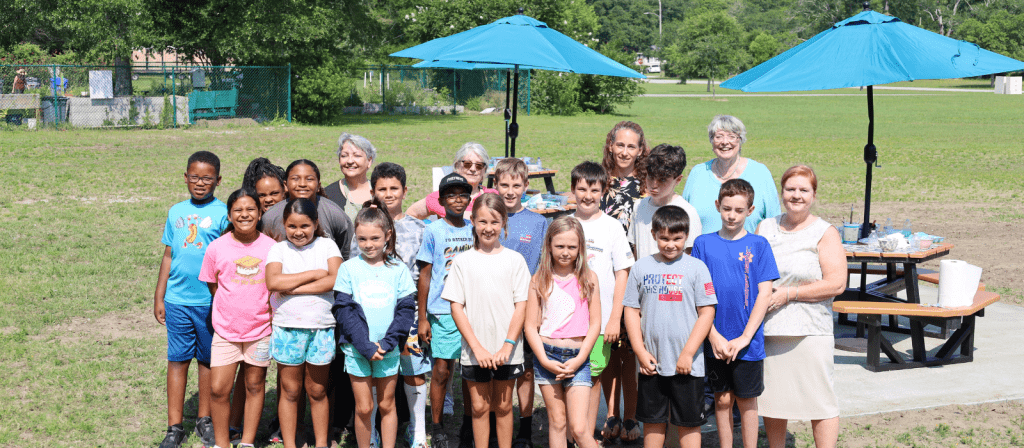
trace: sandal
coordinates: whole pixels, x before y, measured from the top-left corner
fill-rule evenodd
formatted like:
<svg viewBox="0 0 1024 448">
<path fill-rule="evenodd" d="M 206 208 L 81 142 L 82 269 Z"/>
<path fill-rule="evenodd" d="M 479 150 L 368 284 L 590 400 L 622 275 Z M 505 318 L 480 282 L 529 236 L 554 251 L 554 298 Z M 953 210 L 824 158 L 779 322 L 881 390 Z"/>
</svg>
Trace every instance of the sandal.
<svg viewBox="0 0 1024 448">
<path fill-rule="evenodd" d="M 621 429 L 621 420 L 615 416 L 609 416 L 607 419 L 601 431 L 602 438 L 607 442 L 611 442 L 620 437 Z"/>
<path fill-rule="evenodd" d="M 621 436 L 621 440 L 626 444 L 634 444 L 640 440 L 642 433 L 639 423 L 636 420 L 628 419 L 623 422 L 623 428 Z"/>
</svg>

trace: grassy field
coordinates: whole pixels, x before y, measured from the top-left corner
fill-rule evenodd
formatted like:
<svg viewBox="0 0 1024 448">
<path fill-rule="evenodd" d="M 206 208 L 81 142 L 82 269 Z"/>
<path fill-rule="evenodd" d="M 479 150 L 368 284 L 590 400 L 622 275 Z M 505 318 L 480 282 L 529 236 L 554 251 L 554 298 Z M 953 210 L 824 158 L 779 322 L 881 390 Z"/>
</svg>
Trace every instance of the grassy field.
<svg viewBox="0 0 1024 448">
<path fill-rule="evenodd" d="M 157 444 L 165 427 L 165 346 L 163 329 L 152 319 L 152 293 L 161 252 L 160 237 L 168 206 L 188 197 L 182 178 L 186 157 L 198 149 L 212 150 L 221 157 L 223 182 L 216 195 L 224 199 L 240 182 L 244 168 L 253 157 L 265 156 L 282 165 L 301 157 L 319 162 L 326 184 L 340 177 L 334 153 L 337 136 L 343 131 L 365 135 L 379 147 L 379 160 L 403 163 L 410 172 L 410 199 L 420 198 L 430 190 L 430 167 L 449 164 L 454 150 L 469 139 L 481 142 L 495 155 L 502 153 L 502 120 L 496 115 L 467 114 L 460 116 L 354 116 L 335 127 L 300 126 L 196 128 L 160 131 L 94 131 L 3 132 L 0 136 L 0 185 L 6 193 L 0 200 L 0 308 L 0 362 L 10 369 L 0 380 L 0 446 L 136 446 Z M 866 105 L 862 95 L 836 97 L 642 98 L 613 116 L 584 115 L 575 117 L 523 116 L 516 154 L 543 158 L 545 166 L 562 170 L 555 185 L 562 191 L 568 188 L 568 169 L 584 159 L 598 159 L 606 131 L 618 120 L 641 122 L 650 142 L 682 144 L 688 151 L 690 166 L 712 157 L 705 128 L 713 114 L 728 113 L 744 119 L 749 131 L 743 154 L 766 164 L 775 174 L 798 162 L 815 166 L 822 180 L 820 194 L 823 203 L 852 203 L 863 196 L 864 162 L 860 159 L 867 131 Z M 875 140 L 883 167 L 875 170 L 874 199 L 880 201 L 987 203 L 996 208 L 1005 201 L 1019 202 L 1024 168 L 1020 160 L 1024 129 L 1019 122 L 1020 96 L 967 93 L 938 93 L 920 96 L 876 96 Z M 195 412 L 194 399 L 185 413 Z"/>
</svg>

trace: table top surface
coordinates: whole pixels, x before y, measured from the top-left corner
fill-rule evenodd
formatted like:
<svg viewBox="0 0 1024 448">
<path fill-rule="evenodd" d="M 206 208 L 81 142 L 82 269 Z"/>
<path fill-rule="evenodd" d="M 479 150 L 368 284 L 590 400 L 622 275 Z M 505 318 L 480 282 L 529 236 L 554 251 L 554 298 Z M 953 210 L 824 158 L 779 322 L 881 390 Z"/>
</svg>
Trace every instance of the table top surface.
<svg viewBox="0 0 1024 448">
<path fill-rule="evenodd" d="M 897 253 L 868 251 L 846 250 L 846 256 L 848 261 L 857 262 L 902 263 L 909 262 L 914 263 L 918 263 L 947 255 L 954 246 L 954 244 L 944 242 L 934 244 L 928 249 L 910 253 Z"/>
<path fill-rule="evenodd" d="M 908 303 L 873 302 L 853 301 L 833 301 L 833 310 L 841 313 L 914 316 L 933 317 L 958 317 L 972 314 L 999 300 L 1001 295 L 993 292 L 979 291 L 975 295 L 972 305 L 961 307 L 952 307 L 948 308 Z"/>
<path fill-rule="evenodd" d="M 548 169 L 543 169 L 545 170 L 531 171 L 528 173 L 528 177 L 532 178 L 552 176 L 556 175 L 558 172 L 558 170 Z M 494 176 L 494 172 L 495 171 L 491 170 L 487 172 L 487 176 L 492 177 Z"/>
</svg>

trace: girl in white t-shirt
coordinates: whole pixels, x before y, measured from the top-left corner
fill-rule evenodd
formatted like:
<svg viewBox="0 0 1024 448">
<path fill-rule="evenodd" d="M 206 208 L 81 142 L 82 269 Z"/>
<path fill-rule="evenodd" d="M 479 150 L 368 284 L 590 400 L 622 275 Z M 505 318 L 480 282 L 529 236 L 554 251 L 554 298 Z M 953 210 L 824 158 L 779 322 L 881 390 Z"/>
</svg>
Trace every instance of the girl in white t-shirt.
<svg viewBox="0 0 1024 448">
<path fill-rule="evenodd" d="M 274 310 L 271 352 L 278 365 L 281 388 L 278 405 L 282 439 L 286 448 L 294 448 L 298 407 L 304 382 L 309 401 L 317 446 L 328 446 L 329 405 L 326 393 L 329 380 L 329 368 L 335 354 L 335 320 L 331 310 L 334 300 L 332 291 L 342 259 L 338 246 L 324 234 L 318 223 L 317 205 L 307 198 L 296 198 L 288 201 L 283 212 L 283 222 L 287 239 L 274 245 L 268 256 L 266 281 L 268 290 L 280 293 L 272 303 Z"/>
<path fill-rule="evenodd" d="M 524 334 L 536 354 L 534 379 L 540 386 L 548 412 L 549 426 L 549 448 L 565 448 L 567 423 L 573 437 L 581 448 L 594 448 L 598 445 L 587 429 L 590 389 L 592 385 L 589 355 L 600 333 L 601 319 L 601 303 L 597 275 L 588 268 L 585 237 L 581 223 L 571 216 L 561 216 L 548 226 L 539 267 L 531 282 L 527 306 L 527 321 Z"/>
<path fill-rule="evenodd" d="M 491 411 L 496 414 L 498 448 L 510 448 L 513 436 L 512 391 L 516 380 L 524 371 L 523 363 L 522 334 L 530 279 L 528 267 L 522 255 L 515 251 L 503 248 L 500 241 L 502 231 L 507 231 L 507 210 L 502 199 L 497 194 L 487 193 L 477 198 L 473 206 L 472 219 L 474 238 L 474 250 L 466 251 L 454 258 L 441 297 L 451 302 L 452 317 L 462 336 L 462 377 L 467 381 L 472 411 L 472 426 L 476 448 L 488 448 L 490 427 L 488 415 Z"/>
</svg>

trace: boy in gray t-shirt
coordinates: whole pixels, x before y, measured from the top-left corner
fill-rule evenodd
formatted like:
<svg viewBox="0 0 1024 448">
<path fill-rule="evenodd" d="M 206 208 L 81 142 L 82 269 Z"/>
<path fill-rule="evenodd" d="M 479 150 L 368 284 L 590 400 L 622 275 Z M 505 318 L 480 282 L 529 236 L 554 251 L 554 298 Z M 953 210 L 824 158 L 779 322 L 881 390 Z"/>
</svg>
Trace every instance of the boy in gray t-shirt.
<svg viewBox="0 0 1024 448">
<path fill-rule="evenodd" d="M 709 271 L 704 262 L 683 253 L 690 225 L 687 213 L 677 205 L 658 208 L 652 219 L 652 234 L 658 246 L 658 253 L 638 260 L 630 271 L 623 303 L 626 329 L 640 369 L 638 383 L 637 419 L 645 424 L 644 448 L 663 447 L 668 421 L 679 427 L 679 443 L 681 448 L 698 448 L 701 442 L 700 428 L 707 420 L 703 412 L 704 367 L 703 342 L 708 336 L 713 322 L 717 300 Z"/>
</svg>

